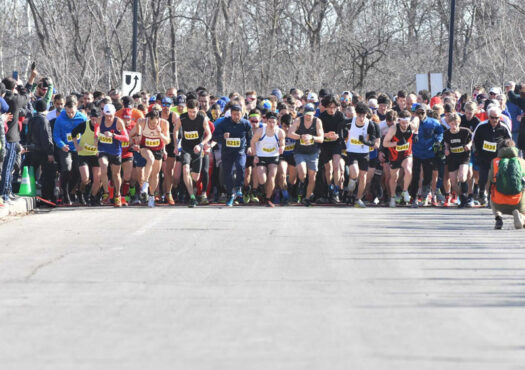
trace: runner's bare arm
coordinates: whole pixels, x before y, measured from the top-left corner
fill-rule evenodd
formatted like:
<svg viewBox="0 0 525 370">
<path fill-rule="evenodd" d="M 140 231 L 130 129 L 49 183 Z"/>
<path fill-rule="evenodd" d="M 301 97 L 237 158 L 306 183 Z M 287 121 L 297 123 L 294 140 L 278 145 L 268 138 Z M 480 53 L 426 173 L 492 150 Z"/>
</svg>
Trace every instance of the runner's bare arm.
<svg viewBox="0 0 525 370">
<path fill-rule="evenodd" d="M 389 128 L 389 129 L 383 140 L 383 146 L 388 148 L 391 147 L 395 147 L 397 144 L 394 142 L 392 142 L 392 138 L 394 137 L 396 130 L 396 125 L 394 125 Z"/>
</svg>

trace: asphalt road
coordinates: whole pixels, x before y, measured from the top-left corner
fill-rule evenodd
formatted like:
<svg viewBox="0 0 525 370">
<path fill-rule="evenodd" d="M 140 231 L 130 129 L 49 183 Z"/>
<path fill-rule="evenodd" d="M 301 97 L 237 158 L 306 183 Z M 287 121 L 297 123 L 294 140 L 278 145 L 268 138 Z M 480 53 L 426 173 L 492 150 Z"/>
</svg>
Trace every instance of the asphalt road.
<svg viewBox="0 0 525 370">
<path fill-rule="evenodd" d="M 503 231 L 494 231 L 489 210 L 482 210 L 310 208 L 159 208 L 153 209 L 64 209 L 25 217 L 0 225 L 0 370 L 13 369 L 355 369 L 525 369 L 525 230 L 512 230 L 512 220 L 507 217 Z"/>
</svg>

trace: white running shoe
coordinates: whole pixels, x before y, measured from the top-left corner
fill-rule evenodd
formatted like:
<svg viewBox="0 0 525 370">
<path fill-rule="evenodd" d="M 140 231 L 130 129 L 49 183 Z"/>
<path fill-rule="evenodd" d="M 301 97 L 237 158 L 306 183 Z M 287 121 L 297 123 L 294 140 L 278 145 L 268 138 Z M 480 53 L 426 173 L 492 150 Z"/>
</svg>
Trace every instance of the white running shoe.
<svg viewBox="0 0 525 370">
<path fill-rule="evenodd" d="M 514 219 L 514 225 L 516 229 L 523 229 L 523 220 L 524 222 L 523 216 L 520 212 L 520 211 L 516 209 L 512 212 Z"/>
<path fill-rule="evenodd" d="M 402 194 L 403 199 L 406 204 L 408 204 L 410 201 L 410 196 L 408 192 L 409 191 L 403 191 Z"/>
<path fill-rule="evenodd" d="M 396 206 L 396 201 L 394 197 L 393 196 L 390 200 L 389 205 L 390 208 L 395 208 Z"/>
<path fill-rule="evenodd" d="M 154 195 L 150 195 L 148 201 L 148 207 L 152 208 L 155 207 L 155 197 Z"/>
<path fill-rule="evenodd" d="M 366 208 L 366 206 L 364 202 L 360 199 L 358 200 L 357 200 L 354 206 L 356 208 Z"/>
</svg>

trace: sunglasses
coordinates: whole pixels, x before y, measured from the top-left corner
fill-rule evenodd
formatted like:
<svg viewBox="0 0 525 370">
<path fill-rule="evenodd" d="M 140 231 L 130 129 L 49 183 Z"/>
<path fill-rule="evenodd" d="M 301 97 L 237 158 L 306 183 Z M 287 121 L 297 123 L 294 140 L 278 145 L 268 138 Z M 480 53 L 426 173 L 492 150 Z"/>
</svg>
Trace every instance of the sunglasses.
<svg viewBox="0 0 525 370">
<path fill-rule="evenodd" d="M 499 119 L 499 117 L 490 116 L 489 118 L 495 120 Z"/>
<path fill-rule="evenodd" d="M 423 115 L 426 113 L 423 111 L 417 111 L 416 114 L 419 115 Z"/>
<path fill-rule="evenodd" d="M 169 107 L 172 105 L 168 104 L 162 104 L 163 107 Z"/>
</svg>

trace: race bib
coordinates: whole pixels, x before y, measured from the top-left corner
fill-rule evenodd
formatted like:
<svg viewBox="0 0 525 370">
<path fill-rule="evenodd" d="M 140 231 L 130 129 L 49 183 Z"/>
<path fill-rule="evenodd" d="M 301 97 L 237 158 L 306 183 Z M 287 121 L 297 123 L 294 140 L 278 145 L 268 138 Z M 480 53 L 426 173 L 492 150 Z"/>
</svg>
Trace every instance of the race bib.
<svg viewBox="0 0 525 370">
<path fill-rule="evenodd" d="M 403 145 L 397 145 L 396 147 L 396 151 L 400 152 L 407 151 L 409 149 L 410 145 L 410 143 L 407 143 Z"/>
<path fill-rule="evenodd" d="M 330 142 L 334 141 L 332 138 L 326 137 L 324 138 L 324 142 Z"/>
<path fill-rule="evenodd" d="M 497 148 L 497 143 L 492 142 L 484 141 L 483 146 L 483 150 L 491 152 L 496 152 Z"/>
<path fill-rule="evenodd" d="M 107 144 L 112 144 L 113 142 L 113 137 L 100 136 L 99 138 L 99 142 L 101 142 Z"/>
<path fill-rule="evenodd" d="M 375 147 L 369 147 L 369 151 L 372 152 L 375 150 Z"/>
<path fill-rule="evenodd" d="M 272 153 L 276 151 L 276 148 L 274 147 L 269 148 L 265 147 L 264 148 L 263 146 L 262 151 L 268 153 Z"/>
<path fill-rule="evenodd" d="M 67 133 L 67 140 L 68 142 L 72 142 L 73 140 L 72 134 L 71 133 Z M 80 139 L 81 135 L 79 133 L 76 138 L 77 140 Z"/>
<path fill-rule="evenodd" d="M 127 141 L 125 141 L 121 143 L 122 148 L 128 148 L 129 146 L 129 142 Z"/>
<path fill-rule="evenodd" d="M 89 144 L 84 144 L 84 146 L 83 146 L 85 151 L 92 153 L 96 153 L 97 151 L 97 147 L 94 146 Z"/>
<path fill-rule="evenodd" d="M 295 148 L 295 143 L 290 144 L 285 146 L 285 151 L 290 152 L 288 151 L 293 151 Z"/>
<path fill-rule="evenodd" d="M 354 145 L 365 145 L 358 139 L 354 138 L 350 138 L 350 143 Z"/>
<path fill-rule="evenodd" d="M 185 131 L 184 134 L 185 139 L 188 140 L 195 140 L 199 138 L 198 132 L 196 131 Z"/>
<path fill-rule="evenodd" d="M 451 147 L 450 150 L 451 153 L 463 153 L 465 151 L 464 148 L 465 147 Z"/>
<path fill-rule="evenodd" d="M 304 146 L 312 145 L 314 144 L 314 140 L 313 138 L 308 142 L 304 141 L 301 137 L 300 142 L 300 144 Z"/>
<path fill-rule="evenodd" d="M 145 141 L 145 145 L 148 147 L 158 147 L 160 144 L 160 139 L 147 139 L 146 137 Z"/>
<path fill-rule="evenodd" d="M 226 146 L 229 147 L 235 148 L 239 148 L 241 144 L 241 142 L 240 138 L 228 138 L 224 141 L 226 142 Z"/>
</svg>

